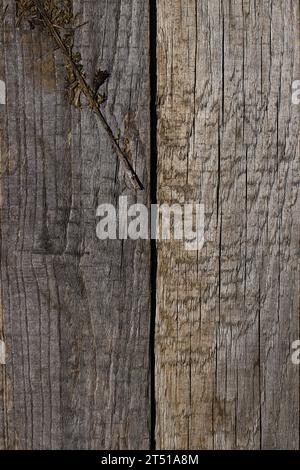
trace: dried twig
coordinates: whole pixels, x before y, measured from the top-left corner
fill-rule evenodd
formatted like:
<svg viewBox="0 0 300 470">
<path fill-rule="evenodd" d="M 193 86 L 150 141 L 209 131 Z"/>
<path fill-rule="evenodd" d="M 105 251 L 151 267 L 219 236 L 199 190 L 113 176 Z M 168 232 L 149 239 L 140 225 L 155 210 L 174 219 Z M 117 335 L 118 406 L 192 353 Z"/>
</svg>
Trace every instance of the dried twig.
<svg viewBox="0 0 300 470">
<path fill-rule="evenodd" d="M 105 97 L 98 93 L 100 87 L 107 79 L 110 75 L 105 71 L 98 71 L 94 79 L 95 91 L 87 83 L 81 62 L 81 54 L 73 52 L 74 36 L 75 30 L 82 25 L 76 25 L 77 21 L 77 17 L 73 15 L 70 0 L 16 0 L 18 24 L 23 20 L 27 20 L 32 28 L 38 27 L 47 32 L 53 39 L 56 45 L 64 55 L 68 83 L 67 90 L 67 94 L 71 104 L 77 108 L 81 108 L 81 98 L 83 94 L 90 109 L 95 113 L 106 132 L 117 155 L 124 167 L 126 173 L 135 189 L 143 189 L 143 186 L 135 172 L 131 164 L 125 151 L 121 148 L 117 138 L 114 134 L 105 117 L 101 109 L 101 104 L 105 101 Z"/>
</svg>

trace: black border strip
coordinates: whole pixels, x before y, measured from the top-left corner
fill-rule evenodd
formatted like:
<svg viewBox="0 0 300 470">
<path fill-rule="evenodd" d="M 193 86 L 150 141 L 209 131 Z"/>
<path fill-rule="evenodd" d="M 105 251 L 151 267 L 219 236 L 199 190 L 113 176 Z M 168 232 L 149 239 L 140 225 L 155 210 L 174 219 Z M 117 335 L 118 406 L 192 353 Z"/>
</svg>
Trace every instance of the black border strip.
<svg viewBox="0 0 300 470">
<path fill-rule="evenodd" d="M 151 95 L 150 110 L 150 124 L 151 134 L 150 138 L 151 146 L 150 175 L 150 192 L 151 204 L 157 204 L 157 11 L 156 0 L 149 0 L 150 24 L 150 91 Z M 156 420 L 155 376 L 155 336 L 156 314 L 156 293 L 157 271 L 157 258 L 156 241 L 151 239 L 151 309 L 150 332 L 150 393 L 151 407 L 150 446 L 151 450 L 155 450 L 156 446 L 155 434 Z"/>
</svg>

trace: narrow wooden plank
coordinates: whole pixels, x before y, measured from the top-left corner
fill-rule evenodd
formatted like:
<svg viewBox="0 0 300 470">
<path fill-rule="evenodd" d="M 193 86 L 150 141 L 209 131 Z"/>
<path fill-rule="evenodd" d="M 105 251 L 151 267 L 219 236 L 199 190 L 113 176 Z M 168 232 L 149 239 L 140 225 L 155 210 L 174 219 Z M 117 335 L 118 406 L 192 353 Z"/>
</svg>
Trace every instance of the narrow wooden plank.
<svg viewBox="0 0 300 470">
<path fill-rule="evenodd" d="M 73 7 L 88 24 L 78 31 L 76 48 L 81 51 L 84 65 L 90 78 L 100 67 L 112 73 L 107 85 L 108 100 L 104 108 L 105 114 L 113 129 L 120 129 L 122 136 L 129 141 L 133 163 L 147 190 L 142 193 L 132 191 L 118 163 L 105 133 L 98 129 L 90 110 L 71 111 L 64 97 L 64 73 L 60 53 L 53 54 L 51 43 L 34 30 L 16 30 L 14 2 L 10 2 L 4 23 L 0 22 L 1 34 L 0 79 L 5 82 L 7 89 L 6 106 L 0 106 L 1 176 L 1 287 L 0 338 L 6 344 L 6 366 L 0 366 L 0 449 L 126 449 L 149 448 L 150 433 L 149 361 L 150 287 L 150 241 L 99 241 L 96 236 L 96 208 L 101 203 L 117 203 L 118 195 L 128 195 L 128 202 L 149 202 L 150 121 L 149 116 L 149 23 L 148 2 L 143 0 L 83 1 L 76 0 Z M 0 17 L 7 2 L 0 1 Z"/>
<path fill-rule="evenodd" d="M 299 3 L 294 1 L 266 0 L 259 2 L 236 0 L 158 0 L 158 203 L 202 202 L 205 206 L 205 245 L 200 252 L 186 252 L 182 242 L 158 243 L 158 268 L 156 342 L 156 381 L 157 419 L 156 436 L 158 448 L 179 449 L 297 449 L 299 445 L 299 368 L 291 362 L 292 342 L 299 337 L 299 153 L 298 149 L 299 107 L 292 105 L 292 82 L 299 78 Z"/>
</svg>

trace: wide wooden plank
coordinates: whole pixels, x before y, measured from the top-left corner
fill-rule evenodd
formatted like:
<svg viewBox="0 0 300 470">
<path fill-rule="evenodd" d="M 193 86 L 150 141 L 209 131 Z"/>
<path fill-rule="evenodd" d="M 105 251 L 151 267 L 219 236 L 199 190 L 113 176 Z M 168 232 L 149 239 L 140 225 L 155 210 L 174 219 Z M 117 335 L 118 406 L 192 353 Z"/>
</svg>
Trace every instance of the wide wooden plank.
<svg viewBox="0 0 300 470">
<path fill-rule="evenodd" d="M 6 105 L 0 105 L 1 178 L 1 289 L 0 338 L 6 345 L 6 365 L 0 365 L 0 449 L 125 449 L 148 448 L 150 438 L 149 348 L 150 302 L 150 241 L 100 241 L 96 236 L 96 209 L 99 204 L 110 203 L 117 205 L 118 195 L 128 195 L 128 202 L 149 202 L 150 125 L 149 112 L 149 4 L 143 0 L 77 0 L 72 3 L 83 22 L 89 22 L 76 33 L 76 47 L 82 54 L 87 77 L 91 78 L 100 67 L 112 73 L 106 85 L 108 100 L 103 109 L 112 129 L 128 141 L 133 164 L 146 189 L 138 193 L 132 190 L 104 132 L 98 129 L 95 118 L 89 110 L 72 111 L 64 96 L 64 72 L 61 55 L 40 32 L 23 27 L 17 31 L 15 21 L 15 2 L 11 1 L 4 20 L 0 22 L 0 79 L 7 85 Z M 8 2 L 0 0 L 0 19 Z"/>
<path fill-rule="evenodd" d="M 297 449 L 299 445 L 299 368 L 291 362 L 292 342 L 299 337 L 299 153 L 298 149 L 299 107 L 292 105 L 292 82 L 299 78 L 299 2 L 282 0 L 245 1 L 241 0 L 158 0 L 158 203 L 202 202 L 205 206 L 205 245 L 200 252 L 187 252 L 180 241 L 158 242 L 158 271 L 156 337 L 156 390 L 157 412 L 156 440 L 158 448 L 179 449 Z"/>
</svg>

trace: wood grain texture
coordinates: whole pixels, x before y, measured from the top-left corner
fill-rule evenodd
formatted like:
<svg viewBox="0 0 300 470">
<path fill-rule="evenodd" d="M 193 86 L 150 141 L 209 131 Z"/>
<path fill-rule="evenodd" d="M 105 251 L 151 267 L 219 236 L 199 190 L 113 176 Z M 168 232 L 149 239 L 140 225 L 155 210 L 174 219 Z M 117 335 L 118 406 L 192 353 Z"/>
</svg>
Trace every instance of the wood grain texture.
<svg viewBox="0 0 300 470">
<path fill-rule="evenodd" d="M 150 244 L 146 241 L 99 241 L 96 237 L 96 207 L 103 202 L 116 204 L 119 195 L 128 195 L 130 202 L 149 202 L 150 125 L 149 120 L 149 16 L 147 0 L 75 0 L 74 8 L 88 24 L 78 32 L 76 48 L 81 51 L 85 67 L 90 77 L 100 67 L 112 73 L 107 85 L 108 100 L 103 110 L 114 131 L 120 129 L 123 137 L 129 140 L 132 162 L 146 188 L 144 193 L 134 193 L 124 177 L 105 133 L 98 129 L 94 117 L 88 110 L 72 112 L 64 97 L 64 71 L 59 51 L 53 54 L 51 44 L 37 32 L 29 29 L 16 30 L 14 5 L 11 0 L 4 23 L 0 22 L 0 79 L 6 83 L 7 93 L 6 106 L 0 106 L 1 180 L 1 283 L 0 338 L 6 345 L 6 366 L 0 366 L 0 449 L 133 449 L 149 447 L 150 422 L 149 370 L 150 278 Z M 0 1 L 0 17 L 7 2 Z"/>
<path fill-rule="evenodd" d="M 200 202 L 205 204 L 205 246 L 199 253 L 187 252 L 180 242 L 158 243 L 157 317 L 156 326 L 156 391 L 157 413 L 156 439 L 158 448 L 177 449 L 299 449 L 299 368 L 291 363 L 291 343 L 299 337 L 299 214 L 300 208 L 299 185 L 299 107 L 292 105 L 292 81 L 299 79 L 299 2 L 290 0 L 158 0 L 158 202 Z"/>
</svg>

